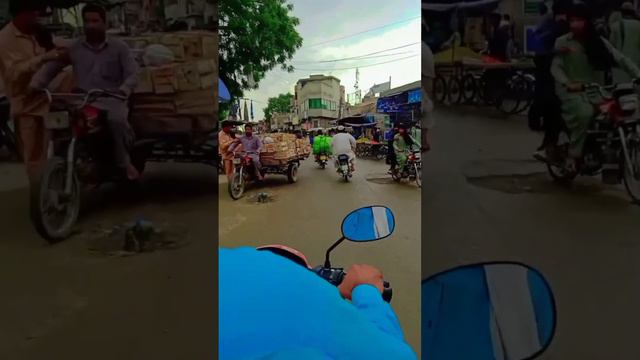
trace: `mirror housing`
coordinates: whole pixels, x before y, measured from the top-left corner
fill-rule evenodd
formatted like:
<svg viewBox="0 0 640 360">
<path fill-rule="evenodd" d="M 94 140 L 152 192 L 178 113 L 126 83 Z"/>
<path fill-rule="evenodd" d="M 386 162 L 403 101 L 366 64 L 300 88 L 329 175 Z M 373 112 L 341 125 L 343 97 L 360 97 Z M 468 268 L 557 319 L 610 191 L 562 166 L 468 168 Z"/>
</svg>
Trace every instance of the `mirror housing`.
<svg viewBox="0 0 640 360">
<path fill-rule="evenodd" d="M 517 360 L 532 359 L 543 353 L 551 343 L 556 329 L 556 308 L 553 293 L 547 281 L 539 271 L 523 264 L 511 262 L 494 262 L 459 267 L 434 275 L 422 282 L 422 342 L 423 350 L 432 360 L 473 358 L 478 360 L 504 358 Z"/>
<path fill-rule="evenodd" d="M 389 208 L 382 206 L 368 206 L 353 211 L 344 218 L 341 226 L 343 237 L 348 240 L 356 242 L 364 242 L 381 240 L 391 235 L 395 229 L 395 220 L 393 212 Z"/>
</svg>

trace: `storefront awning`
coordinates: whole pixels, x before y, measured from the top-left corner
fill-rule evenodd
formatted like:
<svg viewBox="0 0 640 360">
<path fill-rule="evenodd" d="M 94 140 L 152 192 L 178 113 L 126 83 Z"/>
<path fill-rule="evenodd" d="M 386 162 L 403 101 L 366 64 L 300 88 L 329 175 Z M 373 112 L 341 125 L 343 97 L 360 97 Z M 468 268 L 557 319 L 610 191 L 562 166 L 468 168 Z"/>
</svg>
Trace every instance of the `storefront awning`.
<svg viewBox="0 0 640 360">
<path fill-rule="evenodd" d="M 219 97 L 219 102 L 227 102 L 231 100 L 231 96 L 230 92 L 227 87 L 222 80 L 223 79 L 218 79 L 218 83 L 219 83 L 218 87 Z"/>
<path fill-rule="evenodd" d="M 348 117 L 336 120 L 336 124 L 340 125 L 355 126 L 368 126 L 375 125 L 375 121 L 373 117 L 367 116 L 351 116 L 353 117 Z"/>
</svg>

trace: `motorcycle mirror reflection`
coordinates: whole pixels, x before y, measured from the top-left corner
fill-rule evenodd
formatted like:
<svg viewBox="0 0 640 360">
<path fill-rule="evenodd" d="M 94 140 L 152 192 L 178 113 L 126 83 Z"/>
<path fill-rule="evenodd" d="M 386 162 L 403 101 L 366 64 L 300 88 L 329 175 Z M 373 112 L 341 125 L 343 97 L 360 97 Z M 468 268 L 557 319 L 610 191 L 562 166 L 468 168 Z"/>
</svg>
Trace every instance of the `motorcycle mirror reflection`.
<svg viewBox="0 0 640 360">
<path fill-rule="evenodd" d="M 507 359 L 520 360 L 537 358 L 550 345 L 555 331 L 556 323 L 556 309 L 552 290 L 543 275 L 538 271 L 525 265 L 514 263 L 487 263 L 456 268 L 433 276 L 422 282 L 422 346 L 427 358 L 432 360 L 449 359 Z"/>
<path fill-rule="evenodd" d="M 342 234 L 345 239 L 356 242 L 363 242 L 381 240 L 391 235 L 395 228 L 395 219 L 393 213 L 389 208 L 382 206 L 372 206 L 358 209 L 346 216 L 342 224 Z"/>
</svg>

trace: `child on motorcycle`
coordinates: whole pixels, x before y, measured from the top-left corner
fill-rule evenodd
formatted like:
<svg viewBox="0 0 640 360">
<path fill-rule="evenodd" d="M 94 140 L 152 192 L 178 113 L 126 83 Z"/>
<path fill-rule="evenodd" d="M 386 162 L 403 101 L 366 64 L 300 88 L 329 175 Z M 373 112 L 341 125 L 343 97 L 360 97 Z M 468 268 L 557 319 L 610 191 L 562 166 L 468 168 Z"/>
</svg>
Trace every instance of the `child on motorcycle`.
<svg viewBox="0 0 640 360">
<path fill-rule="evenodd" d="M 574 4 L 569 11 L 570 32 L 557 40 L 555 46 L 556 53 L 551 70 L 556 82 L 556 90 L 562 104 L 562 116 L 569 131 L 571 140 L 569 153 L 570 157 L 565 167 L 570 171 L 576 171 L 577 163 L 582 157 L 582 153 L 588 130 L 595 113 L 594 105 L 591 98 L 583 93 L 584 85 L 592 83 L 604 83 L 606 72 L 610 72 L 612 68 L 617 65 L 625 69 L 628 73 L 636 78 L 640 78 L 640 69 L 630 60 L 617 50 L 606 40 L 598 34 L 594 24 L 594 20 L 589 8 L 583 4 Z"/>
</svg>

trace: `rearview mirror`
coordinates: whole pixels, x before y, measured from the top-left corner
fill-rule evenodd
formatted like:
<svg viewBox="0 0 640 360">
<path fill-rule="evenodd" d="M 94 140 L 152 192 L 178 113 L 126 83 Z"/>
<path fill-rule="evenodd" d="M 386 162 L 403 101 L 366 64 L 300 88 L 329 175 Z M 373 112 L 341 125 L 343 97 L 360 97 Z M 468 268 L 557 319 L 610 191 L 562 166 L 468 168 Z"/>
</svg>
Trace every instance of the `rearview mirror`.
<svg viewBox="0 0 640 360">
<path fill-rule="evenodd" d="M 556 321 L 555 301 L 549 284 L 540 272 L 525 265 L 514 263 L 489 263 L 460 267 L 435 275 L 422 282 L 422 344 L 426 359 L 434 360 L 447 359 L 508 359 L 519 360 L 532 359 L 540 355 L 550 345 L 555 331 Z"/>
<path fill-rule="evenodd" d="M 385 238 L 391 235 L 395 228 L 395 221 L 393 213 L 389 208 L 381 206 L 372 206 L 358 209 L 346 216 L 342 224 L 342 231 L 343 237 L 350 241 L 361 242 L 380 240 Z"/>
</svg>

